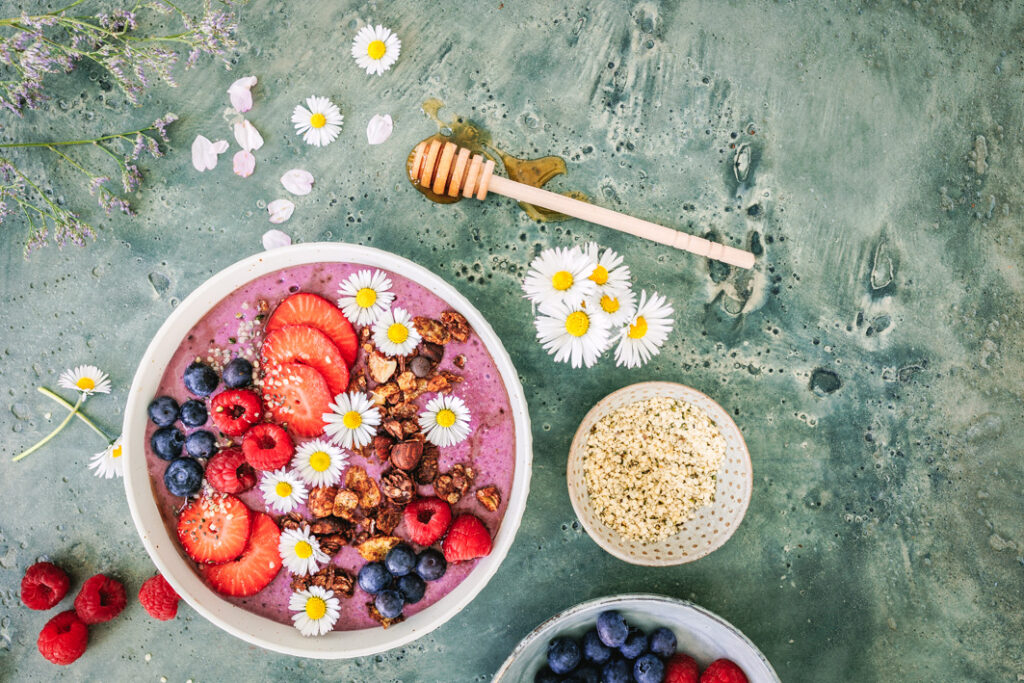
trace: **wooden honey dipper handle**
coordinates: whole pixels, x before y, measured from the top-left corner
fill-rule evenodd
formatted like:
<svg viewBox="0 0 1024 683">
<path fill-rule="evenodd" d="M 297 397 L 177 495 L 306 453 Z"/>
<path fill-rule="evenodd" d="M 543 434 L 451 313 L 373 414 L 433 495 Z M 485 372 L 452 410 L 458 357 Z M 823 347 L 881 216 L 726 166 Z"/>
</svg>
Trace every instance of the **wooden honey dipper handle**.
<svg viewBox="0 0 1024 683">
<path fill-rule="evenodd" d="M 421 142 L 414 150 L 410 173 L 411 180 L 427 188 L 438 195 L 473 197 L 482 200 L 491 192 L 633 235 L 720 261 L 738 267 L 749 269 L 754 265 L 754 255 L 749 252 L 675 230 L 559 194 L 494 175 L 495 163 L 454 144 L 435 140 Z"/>
</svg>

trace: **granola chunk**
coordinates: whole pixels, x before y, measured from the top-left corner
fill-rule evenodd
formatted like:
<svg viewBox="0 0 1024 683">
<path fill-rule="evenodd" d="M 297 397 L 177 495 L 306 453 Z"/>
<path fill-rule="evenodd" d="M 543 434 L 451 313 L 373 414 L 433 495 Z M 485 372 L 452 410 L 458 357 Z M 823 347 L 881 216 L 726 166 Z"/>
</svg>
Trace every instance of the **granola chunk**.
<svg viewBox="0 0 1024 683">
<path fill-rule="evenodd" d="M 439 457 L 440 455 L 438 447 L 432 444 L 425 444 L 423 453 L 414 474 L 414 479 L 417 484 L 424 485 L 429 485 L 434 483 L 438 476 L 439 472 Z"/>
<path fill-rule="evenodd" d="M 398 367 L 398 363 L 395 359 L 390 359 L 378 351 L 376 351 L 369 356 L 367 363 L 370 377 L 376 384 L 384 384 L 388 382 L 395 373 Z"/>
<path fill-rule="evenodd" d="M 357 494 L 358 498 L 358 504 L 366 511 L 375 508 L 381 503 L 381 493 L 376 481 L 367 474 L 364 468 L 357 465 L 349 468 L 345 475 L 345 488 Z"/>
<path fill-rule="evenodd" d="M 338 493 L 338 489 L 335 485 L 328 487 L 317 487 L 312 489 L 309 494 L 307 501 L 307 506 L 312 516 L 316 518 L 326 517 L 333 514 L 335 499 Z"/>
<path fill-rule="evenodd" d="M 335 534 L 340 534 L 346 526 L 345 522 L 339 518 L 332 516 L 328 516 L 315 520 L 310 526 L 310 532 L 316 536 L 323 536 Z M 332 512 L 333 510 L 333 501 L 332 503 Z"/>
<path fill-rule="evenodd" d="M 334 515 L 350 522 L 356 522 L 360 521 L 361 517 L 358 510 L 359 504 L 359 496 L 354 492 L 347 489 L 341 489 L 337 494 L 333 502 L 333 506 L 332 511 Z"/>
<path fill-rule="evenodd" d="M 487 510 L 493 512 L 497 510 L 501 501 L 501 494 L 497 487 L 493 485 L 489 485 L 476 490 L 475 495 L 479 503 Z"/>
<path fill-rule="evenodd" d="M 347 544 L 345 537 L 341 534 L 333 534 L 321 537 L 319 541 L 321 550 L 328 555 L 332 557 L 338 553 L 343 546 Z"/>
<path fill-rule="evenodd" d="M 437 344 L 442 346 L 448 344 L 452 338 L 452 334 L 440 321 L 421 316 L 416 316 L 413 320 L 415 327 L 425 341 L 430 343 Z"/>
<path fill-rule="evenodd" d="M 412 391 L 416 385 L 416 378 L 413 372 L 409 370 L 406 370 L 399 375 L 396 379 L 396 383 L 401 391 L 406 392 Z"/>
<path fill-rule="evenodd" d="M 381 488 L 385 496 L 392 500 L 396 505 L 403 506 L 407 504 L 411 501 L 414 491 L 414 484 L 409 474 L 402 470 L 393 468 L 388 470 L 381 475 Z"/>
<path fill-rule="evenodd" d="M 383 561 L 387 553 L 395 546 L 401 542 L 400 538 L 396 536 L 378 536 L 369 538 L 357 546 L 357 550 L 362 557 L 369 562 L 376 562 Z"/>
<path fill-rule="evenodd" d="M 300 527 L 305 525 L 305 521 L 299 513 L 295 512 L 291 512 L 281 518 L 278 522 L 279 527 L 283 530 L 292 530 L 299 529 Z"/>
<path fill-rule="evenodd" d="M 437 477 L 434 483 L 435 494 L 452 505 L 456 504 L 469 490 L 475 478 L 475 469 L 460 463 L 453 466 L 448 472 Z"/>
<path fill-rule="evenodd" d="M 441 313 L 440 319 L 442 323 L 453 338 L 460 342 L 464 342 L 468 340 L 471 330 L 468 322 L 463 315 L 453 310 L 449 310 Z"/>
<path fill-rule="evenodd" d="M 340 596 L 351 597 L 354 590 L 355 581 L 353 576 L 349 572 L 338 566 L 329 564 L 310 577 L 310 585 L 317 586 L 331 591 Z"/>
<path fill-rule="evenodd" d="M 402 513 L 400 509 L 391 505 L 382 505 L 374 518 L 374 525 L 377 532 L 390 535 L 402 520 Z"/>
</svg>

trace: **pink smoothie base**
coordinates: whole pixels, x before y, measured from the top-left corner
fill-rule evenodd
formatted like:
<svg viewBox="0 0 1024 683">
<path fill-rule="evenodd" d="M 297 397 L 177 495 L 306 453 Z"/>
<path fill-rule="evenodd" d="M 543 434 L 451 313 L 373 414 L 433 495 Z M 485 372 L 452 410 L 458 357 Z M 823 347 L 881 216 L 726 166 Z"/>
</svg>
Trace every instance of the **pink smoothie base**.
<svg viewBox="0 0 1024 683">
<path fill-rule="evenodd" d="M 459 462 L 471 464 L 478 474 L 471 490 L 453 509 L 453 515 L 469 511 L 482 519 L 494 537 L 504 515 L 515 472 L 515 435 L 509 398 L 495 363 L 475 333 L 465 342 L 448 343 L 440 367 L 465 377 L 465 381 L 456 385 L 453 394 L 463 399 L 472 412 L 470 437 L 462 443 L 441 450 L 440 472 Z M 368 267 L 341 263 L 318 263 L 287 268 L 261 276 L 225 297 L 190 330 L 167 366 L 156 395 L 168 395 L 180 402 L 193 398 L 181 382 L 185 367 L 197 358 L 207 363 L 212 350 L 227 350 L 231 356 L 258 358 L 259 337 L 244 341 L 244 326 L 256 317 L 258 299 L 269 303 L 269 314 L 289 294 L 300 291 L 316 293 L 334 302 L 338 285 L 353 273 Z M 291 576 L 284 567 L 271 584 L 257 595 L 247 598 L 223 598 L 256 614 L 290 625 L 292 612 L 287 608 Z M 451 306 L 421 286 L 393 272 L 385 271 L 392 282 L 392 291 L 396 296 L 393 306 L 407 310 L 413 316 L 437 317 Z M 176 513 L 185 501 L 169 494 L 162 483 L 166 463 L 149 450 L 148 441 L 156 427 L 149 423 L 145 432 L 147 466 L 157 504 L 170 537 L 176 538 Z M 416 614 L 453 591 L 472 572 L 477 560 L 450 566 L 442 579 L 428 583 L 424 600 L 403 610 L 406 617 Z M 357 587 L 352 598 L 341 597 L 341 615 L 334 630 L 350 630 L 381 627 L 368 615 L 366 605 L 373 598 Z M 489 484 L 496 485 L 503 496 L 498 510 L 489 512 L 478 503 L 472 491 Z M 355 549 L 346 546 L 331 561 L 355 575 L 365 562 Z M 268 512 L 276 519 L 281 516 L 265 507 L 258 486 L 239 496 L 253 510 Z M 388 465 L 349 452 L 349 464 L 362 466 L 376 478 Z M 464 369 L 455 367 L 452 360 L 461 353 L 467 358 Z M 416 401 L 421 408 L 434 394 L 427 393 Z M 394 534 L 407 539 L 404 522 L 396 530 Z M 431 486 L 419 488 L 420 495 L 433 495 Z M 211 420 L 201 428 L 218 433 Z M 308 511 L 303 505 L 297 511 L 309 518 Z M 258 323 L 253 330 L 258 335 L 262 329 Z M 361 349 L 357 367 L 361 365 L 363 353 Z M 176 424 L 187 433 L 195 431 Z"/>
</svg>

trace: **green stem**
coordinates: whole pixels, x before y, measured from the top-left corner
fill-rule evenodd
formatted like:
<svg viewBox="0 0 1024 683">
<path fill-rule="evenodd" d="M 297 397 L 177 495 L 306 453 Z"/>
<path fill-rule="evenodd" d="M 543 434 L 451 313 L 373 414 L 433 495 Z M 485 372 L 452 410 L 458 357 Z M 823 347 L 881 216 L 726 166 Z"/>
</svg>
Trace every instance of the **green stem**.
<svg viewBox="0 0 1024 683">
<path fill-rule="evenodd" d="M 138 130 L 127 132 L 106 135 L 91 139 L 87 139 L 64 141 L 42 142 L 16 143 L 0 143 L 0 148 L 19 148 L 42 147 L 67 146 L 75 145 L 92 144 L 111 139 L 128 136 L 133 136 L 140 133 L 144 133 L 154 129 L 150 126 Z"/>
<path fill-rule="evenodd" d="M 62 158 L 73 167 L 79 170 L 89 177 L 94 178 L 95 176 L 70 157 L 52 146 L 47 148 L 48 149 Z"/>
<path fill-rule="evenodd" d="M 26 457 L 39 449 L 47 443 L 54 437 L 63 430 L 63 429 L 77 413 L 79 408 L 85 400 L 87 395 L 82 393 L 69 414 L 65 418 L 53 431 L 33 446 L 12 458 L 12 462 L 16 462 Z"/>
<path fill-rule="evenodd" d="M 111 437 L 99 427 L 86 415 L 80 411 L 76 413 L 76 417 L 87 425 L 95 432 L 102 437 L 109 443 L 113 441 Z M 38 387 L 37 390 L 44 395 L 70 410 L 74 410 L 74 406 L 63 398 L 52 391 L 44 387 Z"/>
</svg>

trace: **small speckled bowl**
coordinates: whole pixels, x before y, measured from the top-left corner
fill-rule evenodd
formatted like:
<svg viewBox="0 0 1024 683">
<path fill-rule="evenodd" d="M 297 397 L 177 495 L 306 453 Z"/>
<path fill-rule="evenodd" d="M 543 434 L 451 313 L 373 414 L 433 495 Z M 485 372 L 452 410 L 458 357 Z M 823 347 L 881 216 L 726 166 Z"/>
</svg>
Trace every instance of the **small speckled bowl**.
<svg viewBox="0 0 1024 683">
<path fill-rule="evenodd" d="M 725 410 L 707 395 L 681 384 L 666 382 L 645 382 L 628 386 L 610 394 L 596 404 L 585 416 L 576 433 L 570 448 L 567 470 L 568 489 L 574 511 L 588 533 L 604 550 L 629 563 L 648 566 L 670 566 L 691 562 L 707 555 L 724 544 L 740 524 L 749 504 L 753 479 L 750 455 L 738 427 Z M 684 524 L 679 532 L 657 543 L 643 543 L 623 537 L 602 522 L 591 503 L 585 480 L 583 466 L 587 438 L 594 425 L 607 414 L 631 404 L 656 397 L 674 398 L 703 409 L 719 429 L 726 442 L 726 454 L 718 474 L 714 504 L 697 509 L 694 518 Z"/>
</svg>

